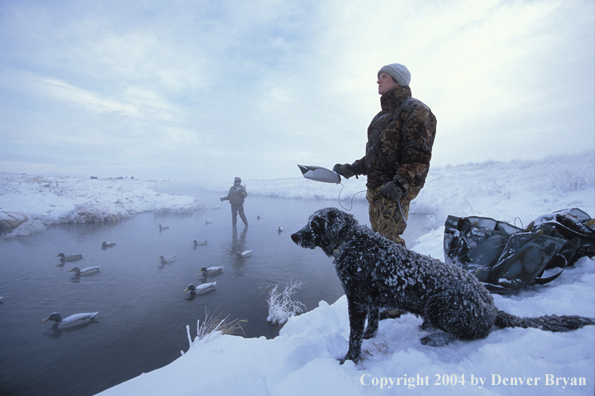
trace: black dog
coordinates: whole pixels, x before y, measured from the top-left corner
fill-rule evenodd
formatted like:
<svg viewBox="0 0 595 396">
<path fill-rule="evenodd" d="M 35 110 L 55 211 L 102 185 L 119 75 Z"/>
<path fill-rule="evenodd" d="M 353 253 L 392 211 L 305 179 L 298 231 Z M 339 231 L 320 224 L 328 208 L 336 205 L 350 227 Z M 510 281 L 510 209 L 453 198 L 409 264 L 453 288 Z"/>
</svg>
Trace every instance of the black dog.
<svg viewBox="0 0 595 396">
<path fill-rule="evenodd" d="M 471 274 L 460 268 L 408 250 L 364 226 L 360 226 L 353 216 L 334 208 L 327 208 L 315 212 L 310 218 L 307 225 L 290 237 L 299 246 L 313 249 L 318 246 L 329 256 L 334 256 L 334 263 L 348 300 L 350 328 L 349 349 L 343 360 L 357 361 L 360 355 L 363 338 L 372 338 L 378 328 L 378 308 L 401 309 L 424 318 L 423 329 L 437 328 L 446 332 L 430 335 L 420 340 L 423 344 L 435 346 L 444 345 L 455 339 L 466 340 L 482 339 L 488 336 L 493 325 L 501 327 L 531 327 L 555 332 L 568 331 L 595 324 L 595 319 L 576 316 L 544 316 L 536 318 L 521 318 L 499 310 L 495 305 L 492 297 L 485 287 Z M 364 334 L 366 315 L 368 320 L 368 325 Z"/>
</svg>

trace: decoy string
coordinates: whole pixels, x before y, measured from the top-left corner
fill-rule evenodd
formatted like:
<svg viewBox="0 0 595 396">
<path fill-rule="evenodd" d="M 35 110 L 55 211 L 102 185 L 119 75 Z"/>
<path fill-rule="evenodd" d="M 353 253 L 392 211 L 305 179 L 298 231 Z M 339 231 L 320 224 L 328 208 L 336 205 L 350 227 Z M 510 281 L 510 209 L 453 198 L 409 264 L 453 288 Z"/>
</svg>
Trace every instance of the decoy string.
<svg viewBox="0 0 595 396">
<path fill-rule="evenodd" d="M 355 196 L 363 192 L 366 192 L 366 190 L 362 190 L 354 194 L 351 198 L 350 207 L 349 209 L 343 206 L 341 202 L 341 194 L 344 188 L 344 185 L 341 183 L 339 183 L 342 187 L 339 193 L 338 197 L 339 205 L 344 209 L 347 211 L 351 211 L 353 207 L 353 203 Z"/>
</svg>

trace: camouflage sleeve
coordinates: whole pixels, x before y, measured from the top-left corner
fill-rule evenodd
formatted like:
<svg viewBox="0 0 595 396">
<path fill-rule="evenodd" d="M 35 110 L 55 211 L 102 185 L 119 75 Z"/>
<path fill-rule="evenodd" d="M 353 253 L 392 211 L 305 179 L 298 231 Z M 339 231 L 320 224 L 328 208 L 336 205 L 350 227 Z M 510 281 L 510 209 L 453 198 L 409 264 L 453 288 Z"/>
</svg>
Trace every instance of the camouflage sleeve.
<svg viewBox="0 0 595 396">
<path fill-rule="evenodd" d="M 436 129 L 436 119 L 429 108 L 424 104 L 418 101 L 411 112 L 407 112 L 406 119 L 403 125 L 402 132 L 405 144 L 402 151 L 401 163 L 393 179 L 394 182 L 402 187 L 406 190 L 412 185 L 423 187 L 429 168 L 432 148 L 435 137 Z"/>
<path fill-rule="evenodd" d="M 229 200 L 231 198 L 233 191 L 233 186 L 228 192 L 227 196 L 220 198 L 222 200 Z"/>
<path fill-rule="evenodd" d="M 354 175 L 366 175 L 366 158 L 365 156 L 360 159 L 355 161 L 351 166 L 354 173 Z"/>
</svg>

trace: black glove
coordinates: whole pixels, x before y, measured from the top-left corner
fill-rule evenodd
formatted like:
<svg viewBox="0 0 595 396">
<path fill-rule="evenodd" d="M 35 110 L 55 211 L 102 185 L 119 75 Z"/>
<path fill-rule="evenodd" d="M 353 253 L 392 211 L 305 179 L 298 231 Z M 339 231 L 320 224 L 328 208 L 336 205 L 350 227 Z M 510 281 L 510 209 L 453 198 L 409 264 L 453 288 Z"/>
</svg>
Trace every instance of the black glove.
<svg viewBox="0 0 595 396">
<path fill-rule="evenodd" d="M 405 194 L 405 192 L 394 182 L 391 181 L 384 184 L 380 189 L 379 193 L 382 197 L 396 201 L 400 201 Z"/>
<path fill-rule="evenodd" d="M 333 171 L 339 175 L 344 177 L 347 179 L 355 175 L 352 167 L 351 164 L 346 164 L 340 165 L 342 164 L 337 164 L 333 167 Z"/>
</svg>

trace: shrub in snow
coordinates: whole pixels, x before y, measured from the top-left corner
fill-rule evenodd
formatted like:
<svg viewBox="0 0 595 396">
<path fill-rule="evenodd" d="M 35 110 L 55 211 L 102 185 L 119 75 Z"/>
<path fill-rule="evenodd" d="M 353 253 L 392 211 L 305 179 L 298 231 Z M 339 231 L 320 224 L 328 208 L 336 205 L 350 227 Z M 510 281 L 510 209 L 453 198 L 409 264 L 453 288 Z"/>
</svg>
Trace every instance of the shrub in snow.
<svg viewBox="0 0 595 396">
<path fill-rule="evenodd" d="M 223 334 L 238 334 L 239 332 L 243 332 L 242 324 L 248 322 L 245 320 L 241 320 L 237 319 L 230 321 L 228 316 L 223 318 L 221 314 L 211 316 L 205 311 L 205 318 L 202 324 L 197 319 L 197 335 L 193 341 L 190 334 L 190 328 L 187 324 L 186 328 L 189 345 L 190 348 L 195 342 L 203 340 L 206 342 L 212 337 Z M 180 351 L 181 355 L 185 355 L 183 351 Z"/>
<path fill-rule="evenodd" d="M 267 317 L 267 321 L 272 324 L 284 325 L 289 318 L 305 311 L 306 307 L 302 302 L 291 300 L 291 296 L 296 293 L 296 289 L 300 289 L 303 285 L 302 282 L 290 282 L 281 294 L 278 290 L 278 285 L 275 286 L 270 292 L 267 300 L 269 308 L 269 316 Z"/>
</svg>

